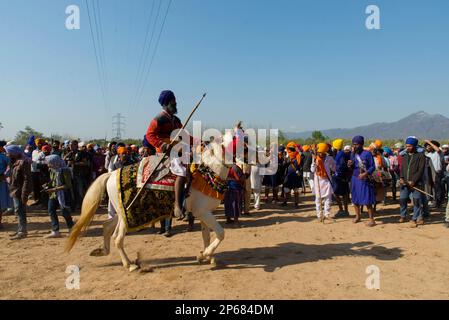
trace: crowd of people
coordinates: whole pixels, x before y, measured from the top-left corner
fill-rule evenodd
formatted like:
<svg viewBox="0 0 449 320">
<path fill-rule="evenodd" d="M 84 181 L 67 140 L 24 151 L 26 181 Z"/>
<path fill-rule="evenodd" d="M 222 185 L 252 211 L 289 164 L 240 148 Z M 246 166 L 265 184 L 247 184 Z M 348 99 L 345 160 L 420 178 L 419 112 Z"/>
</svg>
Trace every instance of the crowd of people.
<svg viewBox="0 0 449 320">
<path fill-rule="evenodd" d="M 321 143 L 313 145 L 299 145 L 294 142 L 260 151 L 273 154 L 277 153 L 277 172 L 272 175 L 260 176 L 261 165 L 241 165 L 241 174 L 235 174 L 229 192 L 225 200 L 225 210 L 228 223 L 239 224 L 239 215 L 249 213 L 251 194 L 253 194 L 255 210 L 261 209 L 261 191 L 265 188 L 265 203 L 274 202 L 286 207 L 293 197 L 293 203 L 296 209 L 301 206 L 301 194 L 305 195 L 310 190 L 315 197 L 317 219 L 322 222 L 327 219 L 350 217 L 348 207 L 351 201 L 355 210 L 354 224 L 361 222 L 363 209 L 366 207 L 369 219 L 366 225 L 372 227 L 376 225 L 375 218 L 378 203 L 387 204 L 387 195 L 391 195 L 391 201 L 399 204 L 398 222 L 403 223 L 409 220 L 411 228 L 421 225 L 430 217 L 430 209 L 440 209 L 447 200 L 449 189 L 449 145 L 440 146 L 438 141 L 425 140 L 423 146 L 419 145 L 419 138 L 409 136 L 404 143 L 397 143 L 393 146 L 384 146 L 380 139 L 366 146 L 364 137 L 358 135 L 352 139 L 352 144 L 344 145 L 344 139 L 337 139 L 330 143 Z M 446 209 L 445 226 L 449 228 L 449 204 Z M 331 204 L 337 204 L 338 210 L 335 214 L 331 214 Z M 409 203 L 413 203 L 413 216 L 409 217 Z"/>
<path fill-rule="evenodd" d="M 375 226 L 377 203 L 387 203 L 387 195 L 391 194 L 391 202 L 399 202 L 398 223 L 409 221 L 408 206 L 412 202 L 413 214 L 410 221 L 412 227 L 421 226 L 430 215 L 430 208 L 441 208 L 446 201 L 449 190 L 449 145 L 441 145 L 436 141 L 425 140 L 424 145 L 420 147 L 418 137 L 408 137 L 404 144 L 398 143 L 393 146 L 384 146 L 379 139 L 366 147 L 364 137 L 358 136 L 353 138 L 351 145 L 344 145 L 344 139 L 337 139 L 332 142 L 301 146 L 294 142 L 257 151 L 268 157 L 277 157 L 277 171 L 271 175 L 261 175 L 261 169 L 270 165 L 238 163 L 230 168 L 224 200 L 226 223 L 240 227 L 239 216 L 250 213 L 252 201 L 255 210 L 260 210 L 264 203 L 277 203 L 285 208 L 291 201 L 295 208 L 299 208 L 307 192 L 314 194 L 317 219 L 322 222 L 350 216 L 348 208 L 351 201 L 355 210 L 354 224 L 361 221 L 364 206 L 368 212 L 368 226 Z M 112 142 L 105 147 L 72 140 L 63 143 L 32 137 L 24 148 L 0 140 L 0 229 L 2 213 L 15 211 L 18 221 L 18 231 L 11 235 L 12 240 L 25 238 L 27 234 L 26 206 L 39 206 L 49 212 L 51 232 L 45 238 L 61 238 L 57 213 L 59 208 L 69 230 L 74 224 L 71 213 L 81 208 L 83 198 L 90 184 L 101 174 L 138 162 L 143 158 L 154 154 L 156 150 L 149 145 L 141 147 Z M 171 219 L 161 221 L 161 232 L 170 237 Z M 449 204 L 446 210 L 445 226 L 449 228 Z M 108 209 L 110 217 L 117 213 L 110 205 Z M 333 204 L 339 207 L 335 214 L 330 213 Z M 265 190 L 265 199 L 261 198 Z"/>
<path fill-rule="evenodd" d="M 0 141 L 0 228 L 2 228 L 2 215 L 6 212 L 14 212 L 18 220 L 18 231 L 10 235 L 12 240 L 21 239 L 27 237 L 27 223 L 26 212 L 27 206 L 36 207 L 47 210 L 50 216 L 51 224 L 51 231 L 45 238 L 56 238 L 61 237 L 57 212 L 58 206 L 69 230 L 74 225 L 71 213 L 80 208 L 85 194 L 91 183 L 103 173 L 110 172 L 124 166 L 136 163 L 154 152 L 150 146 L 138 147 L 134 145 L 126 145 L 122 143 L 110 142 L 106 148 L 93 144 L 87 144 L 76 140 L 66 141 L 62 144 L 58 141 L 50 141 L 40 138 L 31 137 L 24 148 L 4 141 Z"/>
</svg>

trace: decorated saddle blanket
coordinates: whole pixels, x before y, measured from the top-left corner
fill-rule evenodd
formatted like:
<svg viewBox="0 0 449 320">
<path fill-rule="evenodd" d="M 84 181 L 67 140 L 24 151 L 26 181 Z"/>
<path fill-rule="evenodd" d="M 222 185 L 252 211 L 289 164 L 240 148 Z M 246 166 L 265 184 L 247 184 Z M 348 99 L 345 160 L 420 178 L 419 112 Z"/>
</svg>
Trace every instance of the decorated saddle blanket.
<svg viewBox="0 0 449 320">
<path fill-rule="evenodd" d="M 138 187 L 138 182 L 142 181 L 139 173 L 142 163 L 124 167 L 119 170 L 117 176 L 117 183 L 120 202 L 120 208 L 119 212 L 126 223 L 127 230 L 131 232 L 140 230 L 164 218 L 168 218 L 172 216 L 174 209 L 174 204 L 175 198 L 174 193 L 168 183 L 162 183 L 166 177 L 160 177 L 159 184 L 150 183 L 150 188 L 145 187 L 139 197 L 134 203 L 131 208 L 127 209 L 141 188 Z"/>
<path fill-rule="evenodd" d="M 222 179 L 210 168 L 203 164 L 198 165 L 191 165 L 190 169 L 192 176 L 192 182 L 191 187 L 197 190 L 206 195 L 214 198 L 220 200 L 224 200 L 224 194 L 228 188 L 227 181 Z"/>
<path fill-rule="evenodd" d="M 176 178 L 176 176 L 170 172 L 170 159 L 167 157 L 159 166 L 157 170 L 153 173 L 150 181 L 145 186 L 145 188 L 156 190 L 174 191 L 174 185 Z M 142 188 L 145 182 L 149 176 L 154 170 L 157 165 L 160 161 L 163 155 L 159 154 L 144 158 L 139 164 L 137 175 L 137 188 Z"/>
</svg>

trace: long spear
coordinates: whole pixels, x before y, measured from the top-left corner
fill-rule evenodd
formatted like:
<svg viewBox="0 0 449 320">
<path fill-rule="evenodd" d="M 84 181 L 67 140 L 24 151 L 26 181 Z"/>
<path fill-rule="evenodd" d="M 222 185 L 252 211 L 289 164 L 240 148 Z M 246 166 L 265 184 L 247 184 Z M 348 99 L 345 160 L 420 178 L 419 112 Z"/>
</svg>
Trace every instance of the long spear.
<svg viewBox="0 0 449 320">
<path fill-rule="evenodd" d="M 426 192 L 415 187 L 413 187 L 411 188 L 421 193 L 434 199 L 436 198 L 432 195 Z"/>
<path fill-rule="evenodd" d="M 206 96 L 205 92 L 200 100 L 193 109 L 187 118 L 182 127 L 178 132 L 174 138 L 170 142 L 169 146 L 166 150 L 158 163 L 151 173 L 146 179 L 142 187 L 138 192 L 127 208 L 128 211 L 131 207 L 132 207 L 134 203 L 140 196 L 143 190 L 146 185 L 150 180 L 161 164 L 166 158 L 172 146 L 178 138 L 182 131 L 183 131 L 193 115 L 199 107 Z"/>
</svg>

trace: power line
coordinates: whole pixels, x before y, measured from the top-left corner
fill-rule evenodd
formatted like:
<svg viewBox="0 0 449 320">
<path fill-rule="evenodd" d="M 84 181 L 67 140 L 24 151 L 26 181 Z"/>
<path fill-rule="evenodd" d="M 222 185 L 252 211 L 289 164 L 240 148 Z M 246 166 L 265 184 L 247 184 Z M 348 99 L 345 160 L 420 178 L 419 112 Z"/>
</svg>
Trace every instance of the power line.
<svg viewBox="0 0 449 320">
<path fill-rule="evenodd" d="M 143 44 L 136 75 L 135 81 L 135 85 L 138 89 L 140 82 L 140 75 L 142 66 L 146 65 L 146 60 L 148 59 L 148 55 L 146 52 L 147 50 L 148 36 L 150 32 L 151 27 L 151 23 L 153 15 L 155 4 L 156 1 L 154 0 L 151 7 L 147 25 L 146 26 L 146 32 L 144 40 L 144 44 Z M 128 114 L 130 110 L 131 110 L 137 94 L 137 90 L 136 91 L 131 97 L 128 107 Z M 158 11 L 158 13 L 156 17 L 155 22 L 157 21 L 157 17 L 159 14 L 160 7 L 161 3 L 161 0 L 160 1 Z M 155 26 L 153 23 L 153 31 L 154 33 L 154 28 Z M 150 41 L 150 45 L 151 47 L 151 43 Z"/>
<path fill-rule="evenodd" d="M 154 51 L 151 59 L 150 64 L 145 76 L 144 81 L 137 99 L 135 106 L 137 107 L 139 104 L 143 94 L 146 84 L 148 80 L 153 63 L 156 54 L 165 25 L 168 14 L 173 0 L 170 0 L 168 5 L 167 8 L 164 18 L 158 37 Z"/>
<path fill-rule="evenodd" d="M 136 106 L 136 102 L 146 69 L 148 64 L 148 60 L 150 55 L 157 23 L 162 5 L 162 0 L 159 0 L 159 5 L 157 11 L 156 17 L 155 17 L 152 29 L 149 45 L 146 47 L 147 37 L 150 29 L 149 28 L 151 20 L 151 16 L 148 25 L 146 38 L 145 39 L 143 55 L 145 58 L 144 63 L 139 65 L 138 69 L 136 87 L 137 88 L 134 96 L 131 102 L 133 103 L 131 105 L 134 109 Z"/>
<path fill-rule="evenodd" d="M 101 66 L 98 55 L 96 41 L 93 30 L 92 25 L 93 27 L 88 0 L 85 0 L 86 6 L 87 6 L 87 10 L 89 22 L 89 26 L 92 40 L 93 44 L 96 63 L 97 71 L 99 79 L 100 85 L 100 89 L 102 92 L 102 96 L 105 107 L 107 109 L 106 97 L 105 92 L 105 88 L 102 75 Z"/>
<path fill-rule="evenodd" d="M 140 57 L 138 66 L 137 71 L 137 73 L 135 81 L 136 86 L 138 85 L 139 81 L 140 71 L 143 65 L 144 61 L 144 57 L 147 57 L 147 53 L 146 55 L 147 49 L 148 37 L 151 27 L 151 22 L 154 10 L 155 5 L 155 1 L 152 1 L 152 5 L 146 29 L 146 35 L 145 33 L 144 43 L 142 47 L 142 51 Z M 161 3 L 161 0 L 159 2 L 158 14 L 156 17 L 155 22 L 157 21 L 157 18 L 159 14 L 160 7 L 162 2 Z M 153 24 L 153 33 L 154 31 L 155 24 Z M 151 47 L 151 43 L 150 41 L 150 45 Z"/>
<path fill-rule="evenodd" d="M 109 94 L 108 79 L 106 69 L 106 62 L 104 46 L 102 25 L 100 12 L 100 8 L 98 0 L 93 0 L 93 7 L 95 28 L 97 36 L 99 52 L 99 57 L 102 69 L 102 73 L 105 92 L 106 98 L 106 102 L 109 107 L 108 99 L 107 98 Z"/>
</svg>

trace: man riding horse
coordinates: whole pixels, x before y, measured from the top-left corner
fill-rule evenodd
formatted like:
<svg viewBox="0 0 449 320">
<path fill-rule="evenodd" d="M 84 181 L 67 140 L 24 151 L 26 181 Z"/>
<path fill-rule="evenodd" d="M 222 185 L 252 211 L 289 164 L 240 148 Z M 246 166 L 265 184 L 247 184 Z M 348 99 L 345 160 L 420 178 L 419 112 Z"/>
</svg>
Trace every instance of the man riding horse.
<svg viewBox="0 0 449 320">
<path fill-rule="evenodd" d="M 170 136 L 174 130 L 182 128 L 182 124 L 180 119 L 176 115 L 178 111 L 177 106 L 176 98 L 173 92 L 169 90 L 166 90 L 161 92 L 158 102 L 162 105 L 162 111 L 152 120 L 148 128 L 144 139 L 156 149 L 157 153 L 170 153 Z M 175 217 L 179 218 L 183 217 L 183 205 L 185 186 L 187 179 L 187 167 L 176 158 L 171 160 L 170 170 L 176 176 L 175 187 L 175 200 L 174 213 Z"/>
</svg>

